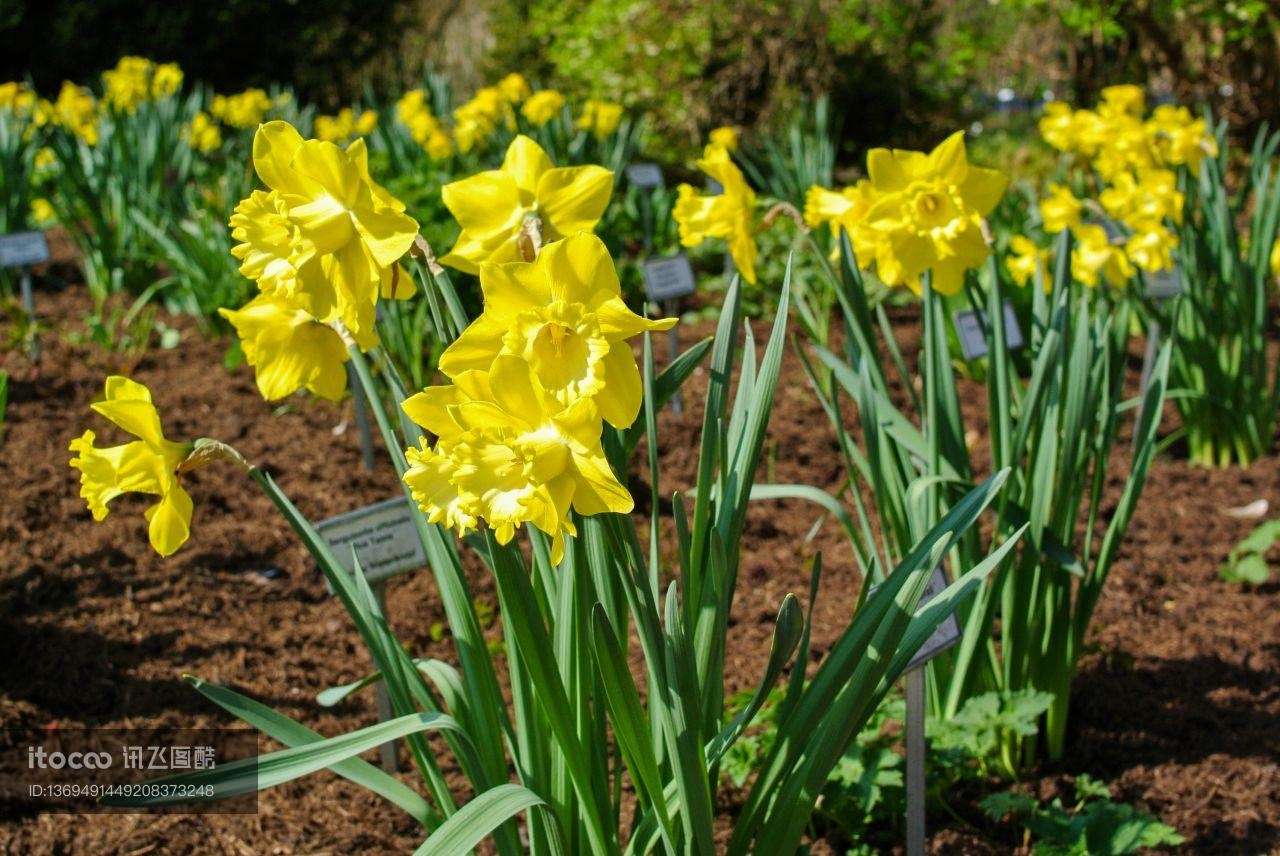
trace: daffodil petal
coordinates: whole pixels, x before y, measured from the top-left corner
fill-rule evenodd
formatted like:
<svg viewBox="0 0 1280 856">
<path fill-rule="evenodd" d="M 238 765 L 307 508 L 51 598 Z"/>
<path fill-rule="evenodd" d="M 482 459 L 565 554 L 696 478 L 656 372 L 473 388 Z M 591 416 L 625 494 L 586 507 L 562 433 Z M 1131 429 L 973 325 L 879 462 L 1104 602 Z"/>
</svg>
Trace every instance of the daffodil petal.
<svg viewBox="0 0 1280 856">
<path fill-rule="evenodd" d="M 620 342 L 611 346 L 604 358 L 605 378 L 605 388 L 594 397 L 601 417 L 610 424 L 619 428 L 626 428 L 633 424 L 639 412 L 643 394 L 643 385 L 634 356 L 628 343 Z"/>
<path fill-rule="evenodd" d="M 190 527 L 193 510 L 193 503 L 188 493 L 177 483 L 175 478 L 170 488 L 162 497 L 160 502 L 145 510 L 145 516 L 149 524 L 148 534 L 151 545 L 162 558 L 171 555 L 187 541 L 190 535 Z"/>
<path fill-rule="evenodd" d="M 545 174 L 553 168 L 552 162 L 543 148 L 530 138 L 522 134 L 516 136 L 508 148 L 503 161 L 502 171 L 513 178 L 522 195 L 527 194 L 531 198 L 539 192 L 539 183 Z"/>
<path fill-rule="evenodd" d="M 263 182 L 270 188 L 284 194 L 308 195 L 310 188 L 294 171 L 291 166 L 294 154 L 305 142 L 295 128 L 286 122 L 277 120 L 261 125 L 255 135 L 253 145 L 253 160 L 256 171 Z"/>
<path fill-rule="evenodd" d="M 554 240 L 582 231 L 592 231 L 603 215 L 613 193 L 613 173 L 599 166 L 587 165 L 550 169 L 541 176 L 537 188 L 538 208 L 544 223 L 544 236 Z"/>
</svg>

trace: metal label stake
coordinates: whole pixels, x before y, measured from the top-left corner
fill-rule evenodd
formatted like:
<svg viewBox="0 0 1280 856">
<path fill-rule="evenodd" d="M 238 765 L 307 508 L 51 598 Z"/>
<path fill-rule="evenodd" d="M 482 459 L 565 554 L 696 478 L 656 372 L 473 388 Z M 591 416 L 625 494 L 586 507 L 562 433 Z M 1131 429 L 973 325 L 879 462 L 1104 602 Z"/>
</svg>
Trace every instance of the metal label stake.
<svg viewBox="0 0 1280 856">
<path fill-rule="evenodd" d="M 905 784 L 907 796 L 906 815 L 906 856 L 923 856 L 925 850 L 926 824 L 926 773 L 925 769 L 926 751 L 925 718 L 926 690 L 924 668 L 928 661 L 958 642 L 963 635 L 956 614 L 952 612 L 924 643 L 910 661 L 905 676 L 906 715 L 904 725 L 904 741 L 906 752 Z M 922 608 L 946 589 L 948 584 L 944 569 L 939 565 L 934 570 L 920 599 L 917 609 Z"/>
<path fill-rule="evenodd" d="M 648 301 L 661 306 L 665 315 L 670 317 L 679 315 L 680 299 L 696 292 L 696 282 L 688 257 L 681 253 L 673 256 L 646 259 L 642 268 Z M 670 361 L 674 361 L 679 355 L 678 332 L 673 328 L 668 332 Z M 672 398 L 673 411 L 678 414 L 682 412 L 682 401 L 678 389 Z"/>
<path fill-rule="evenodd" d="M 354 574 L 356 555 L 373 594 L 379 611 L 386 618 L 386 585 L 388 579 L 423 566 L 427 563 L 425 549 L 418 533 L 407 498 L 397 497 L 318 522 L 315 528 L 348 573 Z M 379 723 L 387 721 L 394 715 L 384 679 L 375 685 L 375 703 Z M 390 742 L 380 747 L 382 767 L 389 772 L 399 771 L 395 742 Z"/>
<path fill-rule="evenodd" d="M 359 435 L 364 468 L 371 473 L 375 468 L 375 455 L 365 393 L 359 379 L 353 367 L 348 362 L 347 369 L 350 387 L 352 391 L 355 414 Z"/>
<path fill-rule="evenodd" d="M 375 689 L 375 703 L 378 723 L 386 722 L 393 718 L 393 713 L 385 678 L 377 682 Z M 394 773 L 399 771 L 396 741 L 391 741 L 380 745 L 381 766 L 385 772 Z M 386 580 L 382 579 L 370 585 L 380 612 L 386 621 Z"/>
<path fill-rule="evenodd" d="M 1139 396 L 1132 442 L 1132 446 L 1136 450 L 1140 435 L 1138 428 L 1142 423 L 1145 410 L 1145 399 L 1158 353 L 1162 329 L 1159 319 L 1153 315 L 1149 322 L 1147 333 L 1147 341 L 1141 373 Z M 1183 290 L 1183 279 L 1180 265 L 1175 264 L 1172 268 L 1159 271 L 1147 276 L 1145 294 L 1158 308 L 1162 308 L 1168 301 L 1181 295 Z"/>
<path fill-rule="evenodd" d="M 904 734 L 906 753 L 906 856 L 922 856 L 925 852 L 925 804 L 926 792 L 925 769 L 926 742 L 925 737 L 925 703 L 926 691 L 924 669 L 919 666 L 906 674 L 906 717 L 904 725 Z"/>
<path fill-rule="evenodd" d="M 20 282 L 21 298 L 27 317 L 30 331 L 29 354 L 33 363 L 38 363 L 40 358 L 40 346 L 38 337 L 35 332 L 36 319 L 31 277 L 30 266 L 49 261 L 50 255 L 48 244 L 43 232 L 33 231 L 0 236 L 0 267 L 9 268 L 20 268 Z"/>
</svg>

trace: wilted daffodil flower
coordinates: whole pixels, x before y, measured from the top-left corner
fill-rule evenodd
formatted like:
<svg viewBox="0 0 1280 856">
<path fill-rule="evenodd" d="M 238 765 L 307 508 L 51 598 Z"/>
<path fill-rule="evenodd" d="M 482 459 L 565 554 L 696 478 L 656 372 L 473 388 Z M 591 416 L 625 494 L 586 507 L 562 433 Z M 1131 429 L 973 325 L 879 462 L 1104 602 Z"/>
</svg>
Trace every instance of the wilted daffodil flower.
<svg viewBox="0 0 1280 856">
<path fill-rule="evenodd" d="M 530 96 L 523 104 L 520 111 L 523 117 L 534 127 L 541 127 L 556 116 L 560 114 L 565 102 L 564 96 L 556 90 L 549 89 L 539 91 Z"/>
<path fill-rule="evenodd" d="M 287 123 L 275 120 L 260 127 L 253 143 L 254 167 L 270 191 L 258 191 L 240 203 L 232 219 L 233 237 L 240 242 L 231 252 L 243 261 L 241 272 L 257 281 L 264 294 L 278 293 L 323 322 L 342 321 L 357 339 L 374 329 L 374 307 L 386 272 L 408 251 L 417 233 L 417 222 L 404 213 L 404 206 L 370 179 L 364 142 L 359 139 L 344 150 L 334 144 L 315 140 L 306 141 Z"/>
<path fill-rule="evenodd" d="M 468 273 L 478 273 L 482 261 L 507 262 L 522 259 L 518 239 L 526 219 L 538 218 L 543 241 L 555 241 L 580 231 L 592 231 L 606 209 L 613 190 L 613 173 L 597 165 L 555 168 L 546 152 L 528 136 L 518 135 L 509 146 L 502 166 L 443 186 L 442 199 L 463 229 L 451 251 L 440 259 L 441 263 Z"/>
<path fill-rule="evenodd" d="M 439 368 L 452 379 L 470 371 L 487 371 L 500 355 L 516 355 L 525 360 L 548 397 L 567 407 L 582 398 L 593 398 L 603 418 L 617 428 L 632 425 L 641 405 L 642 386 L 634 355 L 625 340 L 642 332 L 671 329 L 677 319 L 647 320 L 631 312 L 623 302 L 617 273 L 604 243 L 593 234 L 581 233 L 545 246 L 533 263 L 486 263 L 480 271 L 485 310 L 440 357 Z"/>
<path fill-rule="evenodd" d="M 996 206 L 1008 182 L 1000 172 L 968 164 L 963 132 L 956 132 L 930 153 L 883 149 L 870 150 L 867 159 L 869 177 L 877 199 L 866 220 L 885 235 L 877 245 L 876 267 L 879 277 L 888 285 L 906 285 L 919 292 L 922 273 L 932 270 L 932 289 L 949 296 L 962 288 L 964 272 L 979 265 L 989 254 L 982 228 L 982 219 Z"/>
<path fill-rule="evenodd" d="M 518 356 L 499 356 L 487 372 L 463 372 L 452 386 L 432 387 L 408 399 L 402 407 L 413 420 L 438 437 L 436 444 L 406 451 L 410 467 L 403 477 L 412 495 L 433 522 L 442 522 L 464 533 L 484 520 L 500 543 L 508 543 L 520 526 L 530 523 L 552 538 L 552 561 L 559 562 L 564 552 L 564 536 L 577 534 L 569 514 L 571 508 L 582 514 L 628 513 L 634 505 L 630 495 L 611 470 L 601 447 L 601 424 L 594 402 L 586 397 L 565 408 L 540 387 L 529 364 Z"/>
<path fill-rule="evenodd" d="M 688 184 L 681 184 L 677 190 L 677 199 L 673 211 L 683 247 L 694 247 L 708 238 L 725 238 L 734 264 L 748 282 L 756 283 L 755 265 L 758 255 L 755 239 L 754 217 L 756 205 L 756 195 L 746 182 L 740 170 L 732 161 L 727 150 L 720 146 L 713 144 L 707 146 L 696 166 L 722 186 L 720 195 L 705 195 Z"/>
<path fill-rule="evenodd" d="M 145 511 L 151 546 L 162 556 L 171 555 L 189 538 L 193 501 L 178 482 L 178 467 L 193 451 L 194 444 L 172 442 L 163 436 L 159 417 L 147 387 L 121 376 L 111 376 L 106 380 L 104 400 L 91 405 L 94 410 L 139 439 L 119 446 L 100 448 L 94 446 L 96 435 L 91 429 L 70 443 L 70 450 L 76 453 L 69 464 L 81 472 L 81 494 L 96 521 L 106 518 L 109 503 L 122 493 L 137 492 L 159 496 L 160 500 Z"/>
<path fill-rule="evenodd" d="M 583 106 L 583 111 L 577 123 L 579 128 L 602 140 L 618 129 L 624 110 L 621 104 L 599 100 L 587 100 Z"/>
</svg>

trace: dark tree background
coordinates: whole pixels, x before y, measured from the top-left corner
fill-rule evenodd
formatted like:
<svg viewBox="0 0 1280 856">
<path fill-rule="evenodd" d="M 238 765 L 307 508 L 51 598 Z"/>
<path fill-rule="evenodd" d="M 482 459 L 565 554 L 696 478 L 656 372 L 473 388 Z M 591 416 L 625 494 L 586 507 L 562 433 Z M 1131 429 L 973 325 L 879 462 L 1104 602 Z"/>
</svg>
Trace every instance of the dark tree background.
<svg viewBox="0 0 1280 856">
<path fill-rule="evenodd" d="M 133 54 L 164 62 L 178 62 L 191 80 L 205 81 L 224 93 L 275 82 L 292 84 L 303 97 L 330 106 L 357 95 L 366 79 L 376 83 L 401 75 L 395 65 L 403 35 L 417 9 L 402 0 L 221 0 L 0 0 L 0 80 L 22 79 L 29 74 L 42 92 L 54 94 L 64 79 L 86 84 L 124 55 Z"/>
</svg>

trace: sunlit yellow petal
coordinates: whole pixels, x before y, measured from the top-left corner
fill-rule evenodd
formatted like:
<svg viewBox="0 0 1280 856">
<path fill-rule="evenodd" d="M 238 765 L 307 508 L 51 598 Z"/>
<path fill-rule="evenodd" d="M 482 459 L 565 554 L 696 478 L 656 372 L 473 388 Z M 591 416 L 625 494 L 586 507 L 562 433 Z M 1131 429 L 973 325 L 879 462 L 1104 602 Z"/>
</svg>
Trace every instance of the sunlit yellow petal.
<svg viewBox="0 0 1280 856">
<path fill-rule="evenodd" d="M 168 490 L 162 497 L 160 502 L 145 510 L 145 516 L 149 523 L 148 535 L 151 545 L 162 558 L 171 555 L 187 541 L 190 535 L 190 525 L 193 512 L 193 504 L 191 498 L 175 479 Z"/>
<path fill-rule="evenodd" d="M 537 187 L 538 209 L 543 218 L 545 236 L 553 240 L 582 231 L 593 231 L 608 205 L 613 192 L 613 173 L 598 165 L 550 169 L 541 175 Z"/>
</svg>

